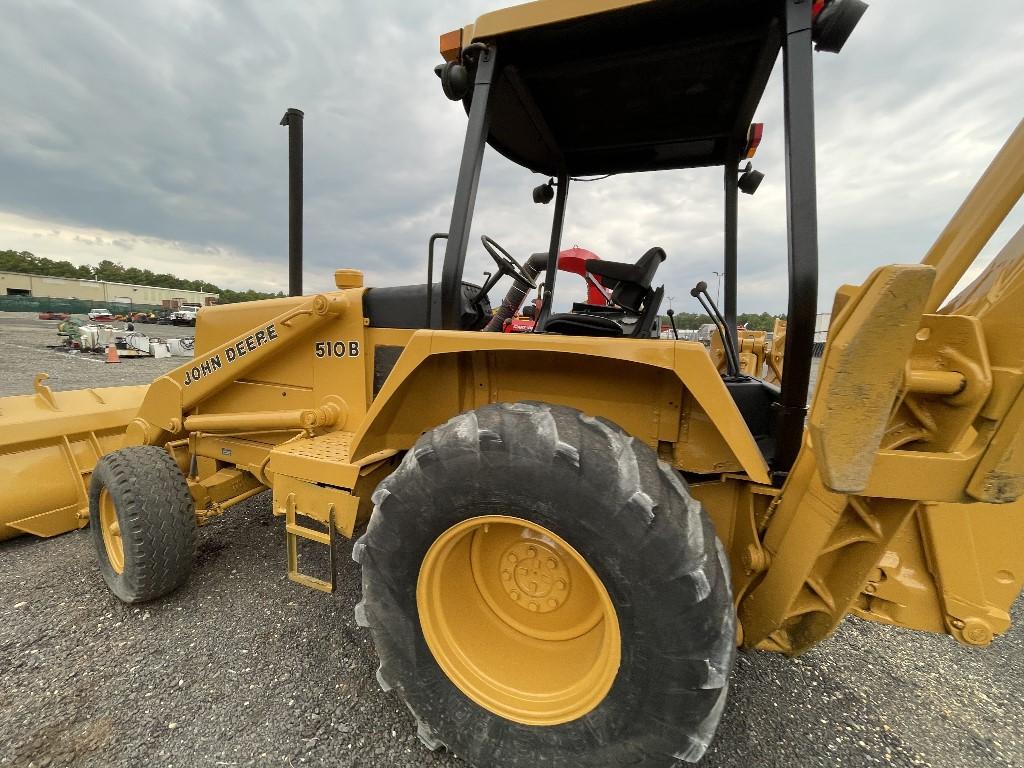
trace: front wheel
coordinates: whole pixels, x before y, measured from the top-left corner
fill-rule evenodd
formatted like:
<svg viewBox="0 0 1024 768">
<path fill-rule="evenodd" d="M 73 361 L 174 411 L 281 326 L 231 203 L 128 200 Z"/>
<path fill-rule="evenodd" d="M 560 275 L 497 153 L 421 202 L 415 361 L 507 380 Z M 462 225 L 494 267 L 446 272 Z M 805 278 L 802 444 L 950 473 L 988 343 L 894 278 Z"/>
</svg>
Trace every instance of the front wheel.
<svg viewBox="0 0 1024 768">
<path fill-rule="evenodd" d="M 91 479 L 89 491 L 90 528 L 102 575 L 110 591 L 124 602 L 131 604 L 151 600 L 169 593 L 184 583 L 191 574 L 196 528 L 193 500 L 182 472 L 166 450 L 152 445 L 121 449 L 106 455 L 97 463 Z"/>
<path fill-rule="evenodd" d="M 381 664 L 378 677 L 384 689 L 396 688 L 417 718 L 420 736 L 429 747 L 446 746 L 479 768 L 557 765 L 665 767 L 700 760 L 718 725 L 735 651 L 735 620 L 725 558 L 711 524 L 678 475 L 645 446 L 609 423 L 564 407 L 519 403 L 491 405 L 459 416 L 423 436 L 374 495 L 375 510 L 367 531 L 353 550 L 363 572 L 363 599 L 356 620 L 371 628 Z"/>
</svg>

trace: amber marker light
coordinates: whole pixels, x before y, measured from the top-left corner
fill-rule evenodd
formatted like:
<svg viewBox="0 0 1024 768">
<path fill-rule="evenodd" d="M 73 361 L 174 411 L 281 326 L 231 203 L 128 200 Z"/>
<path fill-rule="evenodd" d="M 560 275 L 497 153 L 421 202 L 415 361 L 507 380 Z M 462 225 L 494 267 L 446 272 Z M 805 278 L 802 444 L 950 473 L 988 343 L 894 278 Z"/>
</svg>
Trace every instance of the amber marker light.
<svg viewBox="0 0 1024 768">
<path fill-rule="evenodd" d="M 754 157 L 761 141 L 763 135 L 764 123 L 752 123 L 748 130 L 746 147 L 744 153 L 744 159 L 750 159 Z"/>
<path fill-rule="evenodd" d="M 440 37 L 440 43 L 439 47 L 441 55 L 445 61 L 449 62 L 457 60 L 460 56 L 462 47 L 462 28 L 443 33 Z"/>
</svg>

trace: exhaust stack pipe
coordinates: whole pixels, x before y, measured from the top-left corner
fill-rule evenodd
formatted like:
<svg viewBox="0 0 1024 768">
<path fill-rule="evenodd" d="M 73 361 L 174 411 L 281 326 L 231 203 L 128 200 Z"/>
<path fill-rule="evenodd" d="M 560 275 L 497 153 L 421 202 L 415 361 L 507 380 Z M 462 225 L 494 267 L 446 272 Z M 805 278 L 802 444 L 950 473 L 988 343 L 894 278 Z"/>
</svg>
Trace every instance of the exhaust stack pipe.
<svg viewBox="0 0 1024 768">
<path fill-rule="evenodd" d="M 289 296 L 302 296 L 303 228 L 303 126 L 304 112 L 296 108 L 289 108 L 281 120 L 280 125 L 288 127 L 289 167 Z"/>
</svg>

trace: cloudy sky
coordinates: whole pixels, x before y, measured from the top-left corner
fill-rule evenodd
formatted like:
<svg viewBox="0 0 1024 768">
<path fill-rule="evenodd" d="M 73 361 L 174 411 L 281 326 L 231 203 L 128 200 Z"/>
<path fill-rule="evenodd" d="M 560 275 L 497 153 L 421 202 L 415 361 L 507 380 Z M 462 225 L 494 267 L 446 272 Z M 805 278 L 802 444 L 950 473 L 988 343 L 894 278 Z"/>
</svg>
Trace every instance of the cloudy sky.
<svg viewBox="0 0 1024 768">
<path fill-rule="evenodd" d="M 501 5 L 500 0 L 306 0 L 300 3 L 251 0 L 5 0 L 0 32 L 0 246 L 84 264 L 107 259 L 236 288 L 287 289 L 286 129 L 277 125 L 286 106 L 306 112 L 306 292 L 330 288 L 335 267 L 361 267 L 370 286 L 423 282 L 427 236 L 447 228 L 465 121 L 461 106 L 446 100 L 434 75 L 438 35 Z M 819 309 L 828 309 L 836 285 L 861 281 L 874 265 L 918 261 L 1024 112 L 1024 21 L 1017 0 L 875 0 L 842 55 L 816 54 L 821 282 Z M 618 177 L 572 188 L 563 245 L 581 245 L 613 260 L 633 260 L 652 245 L 662 245 L 670 255 L 660 274 L 677 310 L 691 309 L 687 290 L 701 278 L 713 286 L 722 251 L 720 171 L 706 170 Z M 786 310 L 784 186 L 780 89 L 776 71 L 756 118 L 768 125 L 755 165 L 767 175 L 756 197 L 740 196 L 740 312 Z M 530 189 L 542 180 L 487 152 L 474 229 L 491 235 L 521 259 L 546 246 L 551 209 L 530 203 Z M 466 276 L 477 276 L 492 263 L 472 244 Z M 1000 245 L 1024 220 L 1017 209 L 991 244 Z"/>
</svg>

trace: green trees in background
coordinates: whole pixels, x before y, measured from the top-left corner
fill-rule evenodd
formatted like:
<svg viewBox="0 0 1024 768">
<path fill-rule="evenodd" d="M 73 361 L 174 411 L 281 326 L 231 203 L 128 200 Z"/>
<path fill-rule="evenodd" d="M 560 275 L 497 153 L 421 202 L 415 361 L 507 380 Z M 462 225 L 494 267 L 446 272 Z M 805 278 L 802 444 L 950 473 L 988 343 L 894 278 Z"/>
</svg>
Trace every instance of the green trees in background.
<svg viewBox="0 0 1024 768">
<path fill-rule="evenodd" d="M 37 256 L 27 251 L 0 250 L 0 271 L 6 271 L 46 276 L 91 279 L 138 285 L 199 291 L 219 294 L 219 303 L 224 304 L 257 300 L 284 296 L 283 292 L 269 293 L 250 290 L 238 291 L 220 288 L 210 282 L 183 279 L 167 273 L 154 273 L 150 270 L 124 266 L 109 260 L 100 261 L 96 266 L 85 265 L 77 266 L 65 260 L 59 261 Z M 769 331 L 773 329 L 776 316 L 763 312 L 759 314 L 746 313 L 737 315 L 738 325 L 746 324 L 747 329 Z M 703 324 L 712 322 L 706 314 L 679 312 L 675 314 L 676 327 L 680 330 L 696 330 Z M 662 315 L 662 325 L 668 326 L 667 316 Z"/>
<path fill-rule="evenodd" d="M 66 260 L 60 261 L 38 256 L 26 251 L 0 250 L 0 271 L 23 273 L 45 276 L 100 280 L 146 286 L 198 291 L 219 294 L 219 303 L 226 304 L 285 296 L 282 292 L 269 293 L 250 290 L 236 291 L 221 288 L 209 282 L 197 280 L 186 280 L 167 273 L 155 273 L 150 270 L 124 266 L 109 260 L 100 261 L 96 266 L 87 265 L 77 266 Z"/>
<path fill-rule="evenodd" d="M 747 330 L 755 330 L 772 331 L 776 317 L 785 319 L 785 315 L 772 315 L 763 312 L 759 314 L 747 313 L 737 314 L 737 324 L 742 327 L 745 323 Z M 709 315 L 683 312 L 677 312 L 674 316 L 675 323 L 677 330 L 698 330 L 702 324 L 708 324 L 712 322 Z M 669 325 L 667 315 L 661 314 L 662 325 L 666 327 Z"/>
<path fill-rule="evenodd" d="M 759 314 L 748 313 L 738 314 L 737 319 L 738 325 L 746 324 L 747 330 L 755 330 L 772 331 L 776 318 L 786 320 L 786 315 L 782 314 L 777 316 L 763 312 Z"/>
</svg>

